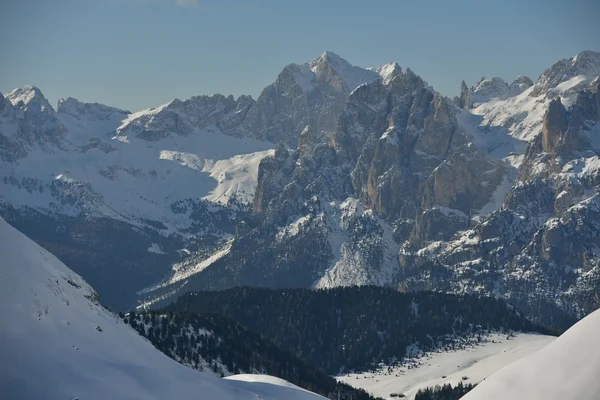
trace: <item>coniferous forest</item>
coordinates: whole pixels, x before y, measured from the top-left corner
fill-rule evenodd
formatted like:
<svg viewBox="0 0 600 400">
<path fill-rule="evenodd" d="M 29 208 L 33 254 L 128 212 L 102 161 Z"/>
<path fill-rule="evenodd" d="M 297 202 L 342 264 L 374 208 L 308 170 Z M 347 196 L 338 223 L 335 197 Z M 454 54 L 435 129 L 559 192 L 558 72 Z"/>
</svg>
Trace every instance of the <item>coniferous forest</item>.
<svg viewBox="0 0 600 400">
<path fill-rule="evenodd" d="M 469 384 L 464 384 L 460 382 L 455 386 L 448 384 L 441 386 L 436 386 L 432 388 L 428 388 L 419 390 L 415 396 L 415 400 L 458 400 L 475 387 L 477 385 Z"/>
<path fill-rule="evenodd" d="M 227 318 L 219 315 L 209 315 L 170 313 L 164 313 L 157 311 L 145 311 L 120 314 L 123 320 L 144 336 L 158 349 L 178 362 L 199 370 L 210 370 L 220 376 L 243 373 L 256 373 L 277 376 L 305 389 L 332 399 L 372 400 L 375 399 L 361 389 L 357 389 L 336 380 L 318 369 L 309 365 L 265 339 Z"/>
<path fill-rule="evenodd" d="M 460 348 L 484 340 L 487 332 L 532 331 L 550 334 L 549 330 L 533 324 L 503 300 L 472 295 L 458 295 L 430 292 L 402 293 L 388 288 L 368 287 L 345 287 L 323 290 L 293 289 L 237 288 L 221 291 L 191 293 L 183 296 L 174 304 L 167 307 L 167 311 L 186 315 L 213 313 L 222 314 L 260 335 L 271 340 L 274 344 L 327 373 L 333 375 L 349 371 L 362 371 L 374 369 L 381 364 L 392 364 L 405 357 L 408 346 L 416 344 L 423 350 Z"/>
</svg>

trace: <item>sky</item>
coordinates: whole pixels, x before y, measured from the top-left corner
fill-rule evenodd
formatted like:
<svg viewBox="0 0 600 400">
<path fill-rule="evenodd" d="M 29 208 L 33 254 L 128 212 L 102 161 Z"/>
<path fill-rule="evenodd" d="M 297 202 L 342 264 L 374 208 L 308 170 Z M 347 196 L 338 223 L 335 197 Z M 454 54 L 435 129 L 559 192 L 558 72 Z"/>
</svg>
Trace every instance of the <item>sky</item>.
<svg viewBox="0 0 600 400">
<path fill-rule="evenodd" d="M 59 98 L 74 97 L 87 102 L 98 102 L 134 111 L 163 104 L 174 98 L 183 99 L 202 94 L 249 94 L 256 98 L 264 87 L 272 83 L 286 64 L 307 62 L 326 50 L 333 51 L 353 64 L 365 67 L 396 61 L 404 68 L 409 67 L 445 96 L 457 95 L 463 78 L 469 86 L 482 77 L 498 76 L 510 82 L 520 73 L 535 79 L 558 59 L 572 56 L 583 50 L 600 51 L 600 3 L 596 0 L 481 0 L 477 1 L 445 0 L 178 0 L 0 0 L 0 93 L 29 84 L 37 85 L 54 106 Z"/>
</svg>

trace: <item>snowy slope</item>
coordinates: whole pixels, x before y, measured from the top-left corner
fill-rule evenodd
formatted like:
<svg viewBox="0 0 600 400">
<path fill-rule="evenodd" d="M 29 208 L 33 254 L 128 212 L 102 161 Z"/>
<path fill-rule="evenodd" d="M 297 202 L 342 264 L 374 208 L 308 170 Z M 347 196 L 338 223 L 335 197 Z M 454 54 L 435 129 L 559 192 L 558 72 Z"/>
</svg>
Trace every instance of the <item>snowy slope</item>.
<svg viewBox="0 0 600 400">
<path fill-rule="evenodd" d="M 317 79 L 321 79 L 325 76 L 330 77 L 330 70 L 333 70 L 344 86 L 345 91 L 349 92 L 353 90 L 364 83 L 370 82 L 381 78 L 378 72 L 351 65 L 351 64 L 333 52 L 326 51 L 318 57 L 305 64 L 315 74 Z"/>
<path fill-rule="evenodd" d="M 174 232 L 189 225 L 189 213 L 173 213 L 172 206 L 176 201 L 204 199 L 215 203 L 226 204 L 233 198 L 244 203 L 252 202 L 260 160 L 271 153 L 272 144 L 249 138 L 238 138 L 224 135 L 214 125 L 182 135 L 167 131 L 158 140 L 144 140 L 133 135 L 115 134 L 139 119 L 134 115 L 154 112 L 150 110 L 134 114 L 98 104 L 81 103 L 71 98 L 59 101 L 58 112 L 54 112 L 39 90 L 33 86 L 14 90 L 5 97 L 14 103 L 15 111 L 28 110 L 37 105 L 34 115 L 42 126 L 54 123 L 63 134 L 58 143 L 50 146 L 30 146 L 25 156 L 17 162 L 0 162 L 0 202 L 5 202 L 15 207 L 28 206 L 46 213 L 76 215 L 83 211 L 88 215 L 107 217 L 139 225 L 145 220 L 159 221 L 167 227 L 166 232 Z M 9 130 L 2 125 L 3 133 Z M 18 118 L 11 123 L 18 124 Z"/>
<path fill-rule="evenodd" d="M 504 368 L 492 376 L 464 397 L 465 400 L 502 400 L 506 399 L 517 400 L 555 400 L 596 399 L 600 398 L 600 348 L 598 344 L 598 334 L 600 330 L 600 311 L 595 311 L 576 324 L 560 337 L 543 349 Z"/>
<path fill-rule="evenodd" d="M 383 84 L 385 85 L 389 84 L 394 77 L 402 72 L 400 65 L 396 62 L 392 62 L 378 67 L 367 68 L 367 69 L 375 72 L 380 75 Z"/>
<path fill-rule="evenodd" d="M 504 160 L 514 167 L 519 167 L 529 141 L 541 132 L 543 116 L 551 100 L 560 95 L 563 106 L 568 107 L 574 103 L 579 91 L 590 84 L 600 73 L 600 53 L 585 51 L 570 58 L 558 61 L 540 75 L 534 86 L 527 87 L 522 81 L 527 78 L 519 76 L 510 86 L 499 78 L 483 79 L 469 93 L 469 98 L 472 108 L 462 111 L 459 120 L 464 130 L 473 137 L 474 144 L 490 153 L 493 157 Z"/>
<path fill-rule="evenodd" d="M 338 377 L 339 380 L 355 387 L 364 389 L 373 395 L 388 399 L 392 393 L 404 394 L 408 399 L 413 399 L 418 390 L 428 387 L 432 387 L 449 383 L 453 386 L 467 378 L 464 382 L 471 383 L 478 383 L 505 366 L 519 359 L 535 352 L 552 342 L 556 338 L 549 336 L 534 334 L 519 334 L 507 340 L 506 335 L 493 334 L 488 337 L 487 341 L 477 346 L 449 352 L 429 353 L 418 359 L 409 369 L 407 365 L 390 368 L 384 367 L 375 372 L 356 374 L 350 374 Z"/>
<path fill-rule="evenodd" d="M 194 371 L 177 363 L 158 351 L 114 315 L 98 305 L 95 293 L 89 285 L 52 255 L 0 219 L 0 252 L 3 258 L 0 273 L 0 315 L 5 322 L 0 327 L 0 353 L 3 361 L 0 365 L 0 397 L 10 399 L 189 399 L 286 399 L 307 400 L 321 397 L 273 378 L 259 376 L 253 383 L 251 377 L 242 377 L 237 380 L 222 380 L 211 375 Z"/>
</svg>

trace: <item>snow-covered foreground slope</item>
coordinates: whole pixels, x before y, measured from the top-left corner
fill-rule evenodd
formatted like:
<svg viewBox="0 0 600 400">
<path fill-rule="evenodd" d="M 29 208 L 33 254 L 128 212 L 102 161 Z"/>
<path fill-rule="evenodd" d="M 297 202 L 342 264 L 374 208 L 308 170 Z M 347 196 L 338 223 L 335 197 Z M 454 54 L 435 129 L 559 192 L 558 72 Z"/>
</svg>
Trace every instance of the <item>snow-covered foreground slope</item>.
<svg viewBox="0 0 600 400">
<path fill-rule="evenodd" d="M 113 314 L 98 305 L 95 292 L 85 281 L 56 258 L 0 219 L 0 253 L 2 257 L 0 273 L 0 316 L 4 322 L 0 327 L 0 398 L 12 399 L 211 399 L 233 400 L 241 399 L 304 400 L 323 398 L 277 379 L 269 377 L 242 377 L 224 380 L 207 373 L 201 373 L 182 366 L 161 353 Z"/>
<path fill-rule="evenodd" d="M 403 394 L 409 399 L 413 399 L 418 390 L 448 383 L 454 386 L 459 382 L 472 383 L 477 383 L 509 364 L 521 358 L 532 354 L 555 340 L 552 336 L 533 334 L 518 334 L 514 337 L 507 339 L 506 335 L 494 334 L 488 337 L 486 342 L 477 346 L 449 352 L 429 353 L 419 358 L 417 362 L 389 369 L 386 367 L 376 372 L 350 374 L 338 377 L 339 380 L 352 386 L 364 389 L 373 395 L 384 398 L 390 398 L 392 394 Z M 469 378 L 463 381 L 463 377 Z"/>
<path fill-rule="evenodd" d="M 547 347 L 504 368 L 492 376 L 464 397 L 465 400 L 563 400 L 596 399 L 600 398 L 600 347 L 598 343 L 600 328 L 600 309 L 586 317 L 571 328 Z"/>
</svg>

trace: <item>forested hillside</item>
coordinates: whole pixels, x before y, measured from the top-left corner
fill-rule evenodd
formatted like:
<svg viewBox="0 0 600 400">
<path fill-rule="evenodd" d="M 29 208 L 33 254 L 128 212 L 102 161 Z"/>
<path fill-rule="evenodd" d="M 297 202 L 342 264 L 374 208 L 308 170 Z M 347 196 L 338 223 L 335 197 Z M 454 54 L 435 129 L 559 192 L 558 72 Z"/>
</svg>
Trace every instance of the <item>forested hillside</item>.
<svg viewBox="0 0 600 400">
<path fill-rule="evenodd" d="M 161 351 L 182 364 L 201 371 L 210 371 L 221 376 L 244 373 L 252 373 L 272 375 L 286 380 L 305 389 L 333 399 L 373 400 L 365 391 L 339 382 L 318 369 L 303 362 L 286 351 L 281 350 L 270 341 L 223 316 L 173 313 L 165 313 L 154 311 L 145 311 L 138 313 L 121 314 L 122 318 Z"/>
<path fill-rule="evenodd" d="M 476 343 L 490 331 L 534 331 L 545 333 L 549 331 L 530 322 L 513 307 L 499 299 L 469 295 L 456 295 L 432 292 L 403 293 L 387 288 L 367 286 L 363 287 L 344 287 L 322 290 L 293 289 L 235 288 L 223 291 L 193 293 L 183 296 L 174 304 L 167 308 L 168 312 L 192 314 L 220 313 L 273 341 L 278 346 L 330 374 L 353 370 L 358 371 L 372 369 L 381 363 L 392 364 L 419 350 L 429 350 L 437 348 L 457 348 Z"/>
</svg>

